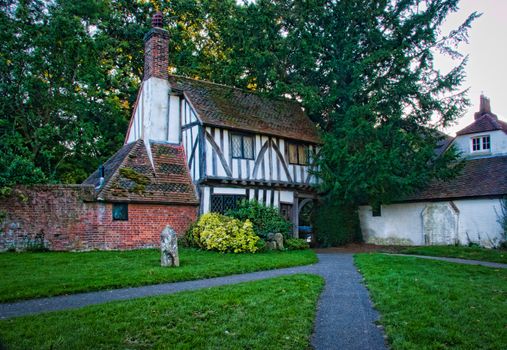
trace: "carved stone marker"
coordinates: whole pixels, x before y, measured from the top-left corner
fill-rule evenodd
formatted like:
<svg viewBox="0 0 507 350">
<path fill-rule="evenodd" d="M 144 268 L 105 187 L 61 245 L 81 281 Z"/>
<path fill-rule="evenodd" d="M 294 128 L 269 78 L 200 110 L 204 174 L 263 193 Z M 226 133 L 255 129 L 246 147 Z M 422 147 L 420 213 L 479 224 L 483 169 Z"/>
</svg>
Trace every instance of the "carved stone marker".
<svg viewBox="0 0 507 350">
<path fill-rule="evenodd" d="M 179 266 L 179 260 L 177 240 L 177 236 L 175 232 L 168 224 L 163 230 L 161 234 L 161 267 L 174 266 Z"/>
<path fill-rule="evenodd" d="M 266 244 L 267 249 L 270 250 L 282 250 L 284 249 L 283 242 L 283 235 L 280 233 L 269 233 L 267 237 Z"/>
<path fill-rule="evenodd" d="M 275 233 L 274 238 L 275 243 L 276 241 L 277 248 L 278 250 L 282 250 L 284 249 L 283 240 L 283 235 L 280 233 Z"/>
</svg>

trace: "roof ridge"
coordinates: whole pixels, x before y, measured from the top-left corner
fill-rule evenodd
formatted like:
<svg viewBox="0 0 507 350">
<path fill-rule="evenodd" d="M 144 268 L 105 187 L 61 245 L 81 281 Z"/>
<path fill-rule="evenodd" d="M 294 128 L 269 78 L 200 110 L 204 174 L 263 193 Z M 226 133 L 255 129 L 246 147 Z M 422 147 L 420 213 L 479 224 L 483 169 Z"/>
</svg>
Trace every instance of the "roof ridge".
<svg viewBox="0 0 507 350">
<path fill-rule="evenodd" d="M 188 77 L 181 75 L 173 74 L 169 74 L 169 78 L 170 77 L 180 78 L 193 81 L 200 83 L 208 84 L 217 86 L 225 88 L 237 90 L 246 94 L 250 94 L 265 98 L 273 99 L 298 104 L 296 105 L 301 106 L 300 102 L 296 100 L 287 98 L 282 96 L 271 96 L 263 95 L 263 93 L 258 91 L 248 90 L 244 88 L 240 88 L 235 86 L 218 83 L 211 81 Z"/>
<path fill-rule="evenodd" d="M 127 159 L 131 153 L 144 143 L 142 139 L 139 139 L 133 142 L 134 144 L 131 148 L 125 155 L 108 180 L 99 190 L 97 194 L 97 198 L 101 197 L 100 196 L 106 189 L 109 190 L 111 185 L 116 178 L 118 177 L 119 173 L 119 169 L 123 167 L 126 162 Z"/>
</svg>

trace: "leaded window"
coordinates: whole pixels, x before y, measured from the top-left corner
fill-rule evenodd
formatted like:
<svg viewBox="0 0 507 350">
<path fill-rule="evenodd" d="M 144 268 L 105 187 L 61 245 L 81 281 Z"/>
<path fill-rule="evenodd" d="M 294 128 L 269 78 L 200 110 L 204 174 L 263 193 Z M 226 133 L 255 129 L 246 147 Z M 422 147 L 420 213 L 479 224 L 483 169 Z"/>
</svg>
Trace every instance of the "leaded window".
<svg viewBox="0 0 507 350">
<path fill-rule="evenodd" d="M 303 165 L 307 165 L 308 163 L 308 146 L 300 144 L 290 143 L 289 144 L 289 163 L 292 164 Z"/>
<path fill-rule="evenodd" d="M 231 144 L 232 156 L 233 158 L 254 159 L 253 138 L 252 136 L 236 134 L 231 135 Z"/>
<path fill-rule="evenodd" d="M 211 200 L 210 211 L 219 213 L 224 214 L 229 210 L 237 209 L 238 205 L 240 201 L 246 199 L 246 196 L 242 195 L 212 195 Z"/>
<path fill-rule="evenodd" d="M 116 221 L 128 221 L 128 204 L 126 203 L 113 203 L 112 208 L 112 219 Z"/>
</svg>

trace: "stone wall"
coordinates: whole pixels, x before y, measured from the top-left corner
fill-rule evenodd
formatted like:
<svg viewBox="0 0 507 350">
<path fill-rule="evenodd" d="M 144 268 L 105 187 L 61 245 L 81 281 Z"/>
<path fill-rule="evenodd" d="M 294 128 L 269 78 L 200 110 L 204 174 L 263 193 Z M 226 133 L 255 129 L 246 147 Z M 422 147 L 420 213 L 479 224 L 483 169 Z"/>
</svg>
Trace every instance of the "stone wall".
<svg viewBox="0 0 507 350">
<path fill-rule="evenodd" d="M 27 245 L 37 243 L 39 238 L 43 238 L 45 246 L 52 250 L 128 249 L 154 247 L 159 245 L 160 234 L 165 225 L 171 225 L 180 236 L 197 217 L 197 207 L 150 204 L 129 204 L 129 214 L 128 221 L 116 221 L 112 219 L 112 204 L 94 201 L 94 187 L 82 185 L 42 185 L 44 186 L 21 187 L 15 188 L 7 198 L 0 199 L 0 251 L 11 249 L 24 249 Z"/>
</svg>

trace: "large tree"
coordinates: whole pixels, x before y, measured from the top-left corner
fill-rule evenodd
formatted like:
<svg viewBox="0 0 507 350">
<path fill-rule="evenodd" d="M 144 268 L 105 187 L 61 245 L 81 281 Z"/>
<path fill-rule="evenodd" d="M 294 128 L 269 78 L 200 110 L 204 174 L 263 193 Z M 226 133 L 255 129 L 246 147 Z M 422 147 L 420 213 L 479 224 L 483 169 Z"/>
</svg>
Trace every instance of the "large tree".
<svg viewBox="0 0 507 350">
<path fill-rule="evenodd" d="M 100 164 L 122 146 L 126 129 L 142 76 L 143 58 L 143 36 L 150 28 L 150 19 L 157 9 L 163 11 L 167 19 L 166 27 L 170 32 L 170 63 L 175 73 L 217 80 L 218 68 L 227 57 L 216 34 L 214 16 L 224 17 L 237 7 L 234 1 L 179 0 L 169 2 L 147 2 L 132 0 L 0 0 L 0 188 L 20 183 L 57 182 L 80 182 Z"/>
<path fill-rule="evenodd" d="M 163 11 L 170 34 L 171 70 L 176 73 L 238 86 L 277 96 L 289 96 L 300 101 L 310 116 L 320 127 L 325 142 L 321 151 L 320 175 L 324 181 L 322 190 L 332 198 L 348 205 L 360 203 L 386 203 L 415 190 L 434 178 L 453 174 L 448 165 L 454 158 L 452 151 L 439 158 L 435 157 L 434 148 L 440 136 L 436 130 L 450 124 L 463 112 L 468 103 L 464 92 L 458 90 L 464 76 L 465 59 L 454 50 L 459 43 L 466 40 L 466 31 L 477 14 L 473 14 L 452 33 L 440 33 L 440 27 L 447 16 L 458 9 L 458 0 L 262 0 L 255 1 L 179 0 L 170 1 L 100 0 L 0 0 L 2 10 L 0 14 L 0 114 L 0 186 L 10 182 L 63 181 L 81 181 L 90 171 L 120 147 L 142 73 L 143 53 L 142 38 L 156 9 Z M 449 54 L 458 59 L 456 68 L 447 74 L 442 74 L 433 66 L 436 52 Z"/>
<path fill-rule="evenodd" d="M 456 50 L 457 45 L 467 39 L 467 31 L 477 14 L 472 13 L 459 28 L 449 33 L 441 33 L 441 26 L 448 15 L 458 9 L 459 0 L 344 0 L 340 1 L 312 0 L 260 0 L 253 3 L 246 3 L 221 36 L 228 46 L 232 47 L 230 61 L 239 84 L 277 95 L 288 95 L 300 101 L 323 132 L 324 142 L 320 174 L 323 180 L 323 190 L 334 198 L 347 203 L 387 203 L 419 188 L 434 178 L 444 178 L 454 174 L 449 164 L 457 158 L 452 151 L 437 158 L 434 150 L 442 135 L 438 130 L 450 125 L 463 113 L 468 104 L 466 92 L 459 90 L 464 78 L 465 59 Z M 447 54 L 458 60 L 455 69 L 443 75 L 434 65 L 434 58 L 437 53 Z"/>
</svg>

